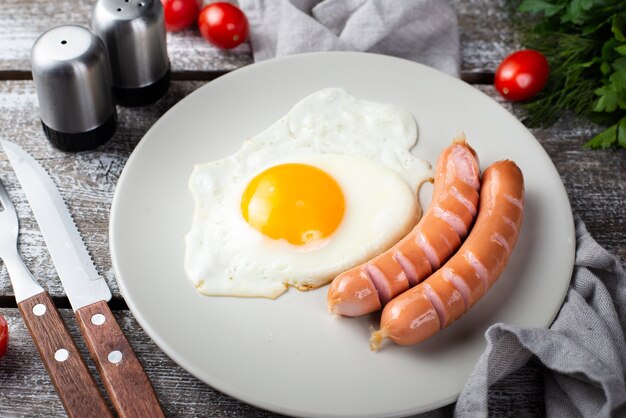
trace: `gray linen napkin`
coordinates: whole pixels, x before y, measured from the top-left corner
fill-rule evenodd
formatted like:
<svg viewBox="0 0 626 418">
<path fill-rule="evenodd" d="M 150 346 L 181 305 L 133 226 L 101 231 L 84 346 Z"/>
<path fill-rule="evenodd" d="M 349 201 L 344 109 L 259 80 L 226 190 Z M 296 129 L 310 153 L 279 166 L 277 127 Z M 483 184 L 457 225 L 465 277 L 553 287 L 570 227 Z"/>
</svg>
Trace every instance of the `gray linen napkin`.
<svg viewBox="0 0 626 418">
<path fill-rule="evenodd" d="M 405 0 L 399 1 L 375 0 L 239 0 L 239 4 L 246 14 L 250 25 L 250 40 L 255 61 L 262 61 L 273 57 L 313 51 L 357 51 L 378 53 L 400 57 L 419 62 L 458 77 L 460 62 L 458 25 L 455 13 L 446 0 Z"/>
<path fill-rule="evenodd" d="M 489 387 L 524 366 L 533 356 L 541 362 L 544 368 L 545 406 L 547 415 L 557 417 L 593 417 L 626 416 L 626 274 L 620 263 L 620 258 L 609 253 L 595 242 L 580 219 L 576 217 L 577 250 L 574 270 L 568 293 L 559 313 L 549 329 L 527 328 L 499 323 L 492 326 L 486 331 L 487 347 L 478 362 L 456 405 L 455 415 L 461 417 L 478 417 L 487 416 L 489 411 Z"/>
</svg>

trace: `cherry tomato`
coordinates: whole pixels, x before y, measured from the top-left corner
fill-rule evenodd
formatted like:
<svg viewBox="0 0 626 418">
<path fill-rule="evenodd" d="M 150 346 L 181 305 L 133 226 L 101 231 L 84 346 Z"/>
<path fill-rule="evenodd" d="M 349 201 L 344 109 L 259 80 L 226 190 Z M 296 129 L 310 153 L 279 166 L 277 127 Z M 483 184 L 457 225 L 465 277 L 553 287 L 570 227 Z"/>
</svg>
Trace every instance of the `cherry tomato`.
<svg viewBox="0 0 626 418">
<path fill-rule="evenodd" d="M 503 97 L 512 101 L 521 101 L 529 99 L 538 93 L 545 85 L 548 79 L 549 71 L 549 66 L 547 60 L 544 55 L 537 51 L 533 50 L 520 50 L 509 55 L 501 62 L 496 71 L 495 76 L 495 87 Z"/>
<path fill-rule="evenodd" d="M 0 358 L 4 356 L 6 354 L 8 345 L 8 327 L 5 319 L 1 316 L 0 317 Z"/>
<path fill-rule="evenodd" d="M 222 2 L 216 2 L 208 5 L 201 10 L 198 21 L 200 31 L 203 37 L 216 46 L 225 49 L 233 48 L 244 42 L 248 36 L 248 21 L 244 13 L 238 8 L 230 3 Z"/>
<path fill-rule="evenodd" d="M 161 0 L 163 5 L 166 30 L 172 32 L 178 31 L 188 27 L 195 23 L 200 11 L 200 6 L 198 0 Z"/>
</svg>

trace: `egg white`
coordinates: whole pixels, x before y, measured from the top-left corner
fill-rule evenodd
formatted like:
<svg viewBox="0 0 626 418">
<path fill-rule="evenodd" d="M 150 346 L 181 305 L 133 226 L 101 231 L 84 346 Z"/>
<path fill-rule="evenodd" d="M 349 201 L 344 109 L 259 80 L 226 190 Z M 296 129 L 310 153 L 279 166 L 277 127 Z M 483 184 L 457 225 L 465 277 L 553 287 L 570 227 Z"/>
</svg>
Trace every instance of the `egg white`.
<svg viewBox="0 0 626 418">
<path fill-rule="evenodd" d="M 304 98 L 284 116 L 264 131 L 244 142 L 240 150 L 225 159 L 197 165 L 190 178 L 189 186 L 195 200 L 195 210 L 191 230 L 186 236 L 185 270 L 193 285 L 203 294 L 216 295 L 276 298 L 291 285 L 300 289 L 316 288 L 330 281 L 336 274 L 362 262 L 391 246 L 407 233 L 417 221 L 420 213 L 416 197 L 417 186 L 432 174 L 427 163 L 409 153 L 417 138 L 417 129 L 414 118 L 406 111 L 393 105 L 358 100 L 341 89 L 325 89 Z M 265 169 L 280 164 L 291 162 L 309 164 L 324 170 L 338 182 L 344 194 L 346 209 L 340 225 L 332 235 L 309 245 L 299 246 L 267 237 L 250 226 L 241 215 L 241 197 L 250 180 Z"/>
</svg>

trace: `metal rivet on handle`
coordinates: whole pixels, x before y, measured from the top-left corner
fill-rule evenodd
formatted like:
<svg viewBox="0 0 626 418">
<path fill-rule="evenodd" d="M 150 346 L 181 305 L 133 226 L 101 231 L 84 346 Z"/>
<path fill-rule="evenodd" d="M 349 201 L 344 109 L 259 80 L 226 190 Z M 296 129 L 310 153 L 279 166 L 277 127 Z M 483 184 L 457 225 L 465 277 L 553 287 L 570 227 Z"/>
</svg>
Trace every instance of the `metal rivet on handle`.
<svg viewBox="0 0 626 418">
<path fill-rule="evenodd" d="M 116 350 L 109 353 L 108 358 L 109 362 L 114 363 L 112 364 L 117 364 L 121 362 L 123 357 L 122 353 L 119 351 Z"/>
<path fill-rule="evenodd" d="M 91 319 L 92 324 L 99 326 L 100 325 L 104 324 L 106 320 L 105 316 L 102 314 L 96 314 L 92 316 Z"/>
<path fill-rule="evenodd" d="M 45 305 L 43 304 L 38 304 L 34 305 L 32 310 L 34 315 L 39 316 L 41 316 L 45 314 L 47 309 Z"/>
<path fill-rule="evenodd" d="M 69 358 L 69 354 L 68 350 L 62 348 L 62 349 L 57 350 L 54 355 L 55 360 L 59 362 L 63 362 L 67 360 Z"/>
</svg>

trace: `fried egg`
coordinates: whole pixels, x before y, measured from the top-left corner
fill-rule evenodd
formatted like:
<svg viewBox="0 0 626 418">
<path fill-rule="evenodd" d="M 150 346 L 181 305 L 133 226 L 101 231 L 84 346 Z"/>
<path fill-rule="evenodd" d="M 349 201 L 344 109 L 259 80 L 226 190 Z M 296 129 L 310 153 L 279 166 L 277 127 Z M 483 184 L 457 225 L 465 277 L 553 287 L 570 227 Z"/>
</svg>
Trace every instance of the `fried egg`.
<svg viewBox="0 0 626 418">
<path fill-rule="evenodd" d="M 195 165 L 188 184 L 196 202 L 191 229 L 186 236 L 185 270 L 188 277 L 199 292 L 209 295 L 276 298 L 290 287 L 306 290 L 324 285 L 339 273 L 360 263 L 389 248 L 411 230 L 421 213 L 417 200 L 417 186 L 432 175 L 429 165 L 409 153 L 417 138 L 417 126 L 410 112 L 392 105 L 361 100 L 336 87 L 316 92 L 298 102 L 288 113 L 263 131 L 245 141 L 237 152 L 224 159 Z"/>
</svg>

